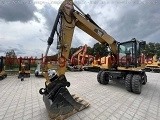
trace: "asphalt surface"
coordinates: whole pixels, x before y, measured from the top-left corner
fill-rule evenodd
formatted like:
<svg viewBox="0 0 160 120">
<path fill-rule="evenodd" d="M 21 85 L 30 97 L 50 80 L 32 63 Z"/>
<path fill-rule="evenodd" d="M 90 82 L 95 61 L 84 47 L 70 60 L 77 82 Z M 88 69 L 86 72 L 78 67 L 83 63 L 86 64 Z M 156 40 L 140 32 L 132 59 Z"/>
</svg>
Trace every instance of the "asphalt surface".
<svg viewBox="0 0 160 120">
<path fill-rule="evenodd" d="M 148 81 L 146 85 L 142 86 L 142 94 L 135 94 L 127 91 L 123 83 L 116 82 L 110 81 L 108 85 L 102 85 L 98 83 L 96 79 L 98 73 L 92 72 L 81 71 L 83 72 L 66 72 L 66 76 L 68 81 L 70 81 L 71 85 L 68 89 L 71 94 L 75 94 L 79 96 L 85 100 L 90 103 L 90 106 L 84 110 L 73 115 L 66 120 L 160 120 L 160 73 L 147 73 Z M 15 76 L 9 76 L 5 79 L 0 81 L 0 120 L 50 120 L 47 113 L 44 103 L 42 99 L 42 95 L 39 94 L 39 89 L 44 87 L 45 78 L 36 78 L 32 74 L 30 78 L 26 78 L 23 82 Z"/>
</svg>

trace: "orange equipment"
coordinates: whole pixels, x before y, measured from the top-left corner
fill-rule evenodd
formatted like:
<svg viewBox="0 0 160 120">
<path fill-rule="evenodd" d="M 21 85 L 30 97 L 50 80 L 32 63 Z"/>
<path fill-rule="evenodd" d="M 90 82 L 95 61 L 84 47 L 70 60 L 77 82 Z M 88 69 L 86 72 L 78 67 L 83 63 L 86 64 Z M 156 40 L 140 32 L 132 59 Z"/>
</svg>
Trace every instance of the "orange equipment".
<svg viewBox="0 0 160 120">
<path fill-rule="evenodd" d="M 84 65 L 85 57 L 87 50 L 87 45 L 86 44 L 82 47 L 72 55 L 70 62 L 71 63 L 67 66 L 68 70 L 73 71 L 82 71 L 82 66 Z M 79 54 L 83 55 L 81 56 L 83 57 L 79 57 Z M 78 58 L 75 57 L 78 56 Z"/>
</svg>

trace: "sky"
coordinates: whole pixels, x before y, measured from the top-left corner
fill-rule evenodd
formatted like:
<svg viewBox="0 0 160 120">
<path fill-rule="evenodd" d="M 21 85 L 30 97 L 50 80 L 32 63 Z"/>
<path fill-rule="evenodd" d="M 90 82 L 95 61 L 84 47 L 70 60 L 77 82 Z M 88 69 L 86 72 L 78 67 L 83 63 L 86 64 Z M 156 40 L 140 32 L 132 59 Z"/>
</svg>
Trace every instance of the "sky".
<svg viewBox="0 0 160 120">
<path fill-rule="evenodd" d="M 58 9 L 63 0 L 1 0 L 0 5 L 0 55 L 5 56 L 5 53 L 13 49 L 18 57 L 22 56 L 28 56 L 39 57 L 46 52 L 47 45 L 47 41 L 52 29 L 56 15 L 57 15 Z M 74 2 L 84 13 L 89 14 L 94 21 L 103 29 L 116 40 L 120 42 L 130 40 L 134 38 L 148 42 L 159 42 L 160 28 L 160 1 L 156 0 L 94 0 L 74 0 Z M 75 28 L 71 47 L 77 47 L 82 46 L 86 44 L 91 47 L 97 42 L 96 40 L 77 28 Z M 54 41 L 49 51 L 49 55 L 53 55 L 57 53 L 56 46 L 56 38 Z"/>
</svg>

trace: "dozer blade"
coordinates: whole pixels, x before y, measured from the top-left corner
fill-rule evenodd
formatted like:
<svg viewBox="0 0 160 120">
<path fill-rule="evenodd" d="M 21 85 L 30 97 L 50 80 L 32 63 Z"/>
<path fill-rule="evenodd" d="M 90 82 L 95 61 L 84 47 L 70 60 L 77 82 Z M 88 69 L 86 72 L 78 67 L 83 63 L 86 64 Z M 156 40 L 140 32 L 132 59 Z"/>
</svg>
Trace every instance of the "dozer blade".
<svg viewBox="0 0 160 120">
<path fill-rule="evenodd" d="M 52 119 L 57 120 L 63 120 L 80 111 L 88 107 L 89 105 L 90 104 L 81 98 L 75 95 L 71 95 L 67 89 L 67 88 L 62 85 L 62 83 L 56 83 L 56 84 L 52 82 L 53 84 L 51 85 L 53 89 L 49 88 L 49 92 L 46 92 L 43 96 L 43 100 L 47 109 L 49 117 Z M 65 77 L 64 75 L 63 77 Z"/>
</svg>

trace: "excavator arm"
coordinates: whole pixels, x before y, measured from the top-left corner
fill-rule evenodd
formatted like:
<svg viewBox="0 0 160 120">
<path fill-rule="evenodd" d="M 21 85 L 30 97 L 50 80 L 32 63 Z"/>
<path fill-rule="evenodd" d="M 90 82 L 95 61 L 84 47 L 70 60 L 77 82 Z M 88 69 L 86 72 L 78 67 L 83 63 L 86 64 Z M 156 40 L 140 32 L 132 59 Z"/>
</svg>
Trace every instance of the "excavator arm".
<svg viewBox="0 0 160 120">
<path fill-rule="evenodd" d="M 81 69 L 83 64 L 84 66 L 86 52 L 87 52 L 87 45 L 85 43 L 84 49 L 82 53 L 82 57 L 80 62 L 81 66 Z M 79 56 L 78 57 L 79 59 Z"/>
<path fill-rule="evenodd" d="M 66 79 L 65 75 L 66 65 L 71 47 L 72 39 L 75 27 L 79 28 L 94 38 L 101 43 L 106 45 L 109 46 L 113 54 L 116 55 L 117 53 L 117 43 L 114 39 L 114 38 L 109 35 L 92 20 L 90 16 L 83 13 L 73 2 L 73 0 L 64 0 L 59 9 L 53 28 L 50 36 L 48 40 L 48 45 L 45 56 L 47 56 L 50 47 L 53 42 L 53 39 L 56 32 L 57 34 L 58 41 L 57 48 L 59 49 L 58 54 L 58 62 L 59 64 L 57 70 L 57 75 L 50 79 L 48 76 L 47 69 L 48 71 L 47 65 L 44 66 L 44 70 L 43 74 L 46 79 L 46 80 L 45 84 L 46 88 L 41 88 L 39 92 L 43 95 L 43 99 L 45 103 L 49 116 L 53 119 L 62 119 L 66 118 L 75 113 L 84 109 L 89 106 L 89 103 L 83 100 L 78 97 L 70 95 L 70 94 L 66 87 L 70 87 L 70 84 Z M 74 7 L 76 7 L 79 11 L 75 10 Z"/>
</svg>

